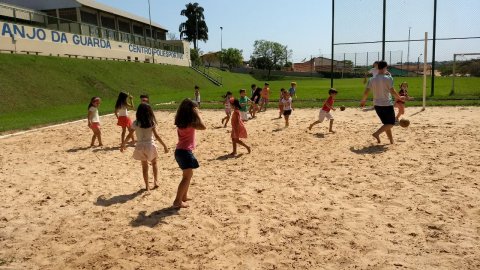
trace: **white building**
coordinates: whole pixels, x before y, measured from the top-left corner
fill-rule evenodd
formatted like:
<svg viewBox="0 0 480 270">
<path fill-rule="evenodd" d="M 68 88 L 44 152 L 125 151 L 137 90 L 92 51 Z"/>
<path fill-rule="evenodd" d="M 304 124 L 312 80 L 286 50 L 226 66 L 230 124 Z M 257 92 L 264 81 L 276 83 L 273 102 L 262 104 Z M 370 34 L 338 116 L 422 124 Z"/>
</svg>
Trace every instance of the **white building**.
<svg viewBox="0 0 480 270">
<path fill-rule="evenodd" d="M 21 53 L 81 58 L 104 58 L 129 61 L 151 62 L 186 66 L 190 65 L 189 43 L 184 41 L 166 41 L 167 29 L 154 22 L 150 25 L 149 19 L 137 16 L 121 10 L 110 7 L 92 0 L 0 0 L 0 52 Z"/>
</svg>

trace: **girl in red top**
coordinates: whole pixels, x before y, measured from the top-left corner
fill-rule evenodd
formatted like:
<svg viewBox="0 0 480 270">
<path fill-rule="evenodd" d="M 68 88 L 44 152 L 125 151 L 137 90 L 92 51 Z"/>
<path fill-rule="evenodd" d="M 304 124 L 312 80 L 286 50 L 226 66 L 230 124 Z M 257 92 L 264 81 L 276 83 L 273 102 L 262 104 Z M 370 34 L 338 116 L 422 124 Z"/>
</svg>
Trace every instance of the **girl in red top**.
<svg viewBox="0 0 480 270">
<path fill-rule="evenodd" d="M 251 152 L 251 148 L 239 139 L 242 138 L 247 138 L 247 132 L 243 122 L 241 119 L 240 114 L 240 110 L 241 106 L 239 101 L 238 99 L 234 99 L 232 106 L 234 107 L 234 111 L 232 115 L 231 121 L 232 127 L 231 135 L 233 147 L 233 152 L 232 150 L 231 156 L 235 156 L 237 153 L 237 144 L 239 144 L 245 147 L 249 153 Z"/>
<path fill-rule="evenodd" d="M 335 98 L 338 92 L 335 88 L 331 88 L 328 93 L 329 93 L 329 98 L 325 101 L 319 114 L 319 119 L 313 123 L 309 126 L 309 130 L 311 130 L 313 126 L 317 124 L 322 123 L 325 118 L 326 118 L 331 121 L 330 122 L 329 128 L 329 132 L 334 133 L 333 129 L 333 123 L 334 119 L 332 115 L 330 114 L 330 110 L 336 111 L 334 110 L 336 110 L 333 106 Z"/>
<path fill-rule="evenodd" d="M 183 100 L 178 109 L 175 118 L 175 124 L 177 127 L 178 141 L 175 152 L 175 158 L 179 166 L 183 173 L 182 179 L 179 185 L 176 197 L 173 206 L 176 208 L 185 208 L 189 206 L 186 203 L 189 199 L 187 195 L 191 179 L 193 175 L 193 170 L 199 167 L 198 162 L 192 152 L 195 148 L 195 130 L 204 130 L 207 128 L 201 119 L 197 105 L 189 99 Z"/>
</svg>

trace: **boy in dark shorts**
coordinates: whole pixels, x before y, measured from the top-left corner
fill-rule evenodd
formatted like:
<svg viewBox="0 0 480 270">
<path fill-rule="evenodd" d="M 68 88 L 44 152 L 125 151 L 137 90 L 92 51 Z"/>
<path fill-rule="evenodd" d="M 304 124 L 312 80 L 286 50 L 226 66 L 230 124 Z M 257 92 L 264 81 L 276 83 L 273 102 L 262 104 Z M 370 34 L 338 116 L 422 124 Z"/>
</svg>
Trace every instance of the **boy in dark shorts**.
<svg viewBox="0 0 480 270">
<path fill-rule="evenodd" d="M 374 133 L 371 135 L 376 139 L 379 144 L 381 142 L 379 135 L 385 131 L 392 145 L 394 143 L 393 136 L 391 129 L 395 123 L 395 113 L 392 100 L 392 94 L 396 100 L 400 100 L 400 97 L 393 87 L 393 78 L 386 75 L 388 63 L 383 60 L 378 62 L 378 75 L 371 78 L 367 85 L 360 105 L 364 107 L 370 91 L 371 89 L 373 93 L 374 108 L 383 125 Z"/>
</svg>

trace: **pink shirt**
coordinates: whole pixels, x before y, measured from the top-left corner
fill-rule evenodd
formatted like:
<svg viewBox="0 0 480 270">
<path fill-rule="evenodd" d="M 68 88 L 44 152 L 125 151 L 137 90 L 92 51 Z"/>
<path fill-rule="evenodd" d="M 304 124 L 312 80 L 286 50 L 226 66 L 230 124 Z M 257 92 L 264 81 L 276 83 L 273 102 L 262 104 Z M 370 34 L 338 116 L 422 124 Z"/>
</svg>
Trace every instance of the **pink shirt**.
<svg viewBox="0 0 480 270">
<path fill-rule="evenodd" d="M 186 127 L 188 128 L 177 128 L 178 139 L 178 143 L 177 144 L 176 149 L 180 149 L 187 150 L 191 151 L 195 149 L 196 142 L 195 141 L 195 128 L 191 127 Z"/>
</svg>

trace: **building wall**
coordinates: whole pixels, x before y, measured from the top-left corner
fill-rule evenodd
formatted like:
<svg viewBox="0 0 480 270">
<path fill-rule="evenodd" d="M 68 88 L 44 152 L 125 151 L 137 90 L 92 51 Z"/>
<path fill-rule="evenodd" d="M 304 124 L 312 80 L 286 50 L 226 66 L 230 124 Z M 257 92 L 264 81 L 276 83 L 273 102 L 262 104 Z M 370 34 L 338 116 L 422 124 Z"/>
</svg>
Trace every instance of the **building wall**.
<svg viewBox="0 0 480 270">
<path fill-rule="evenodd" d="M 151 48 L 138 45 L 85 36 L 58 31 L 6 22 L 0 22 L 0 50 L 7 51 L 12 51 L 18 53 L 25 53 L 28 51 L 32 54 L 37 51 L 41 55 L 48 55 L 66 57 L 74 57 L 83 58 L 87 57 L 104 58 L 115 58 L 134 61 L 136 60 L 142 62 L 147 61 L 152 62 L 155 57 L 155 63 L 185 66 L 190 66 L 190 54 L 189 43 L 184 41 L 163 41 L 172 44 L 183 46 L 184 54 L 180 53 Z"/>
</svg>

